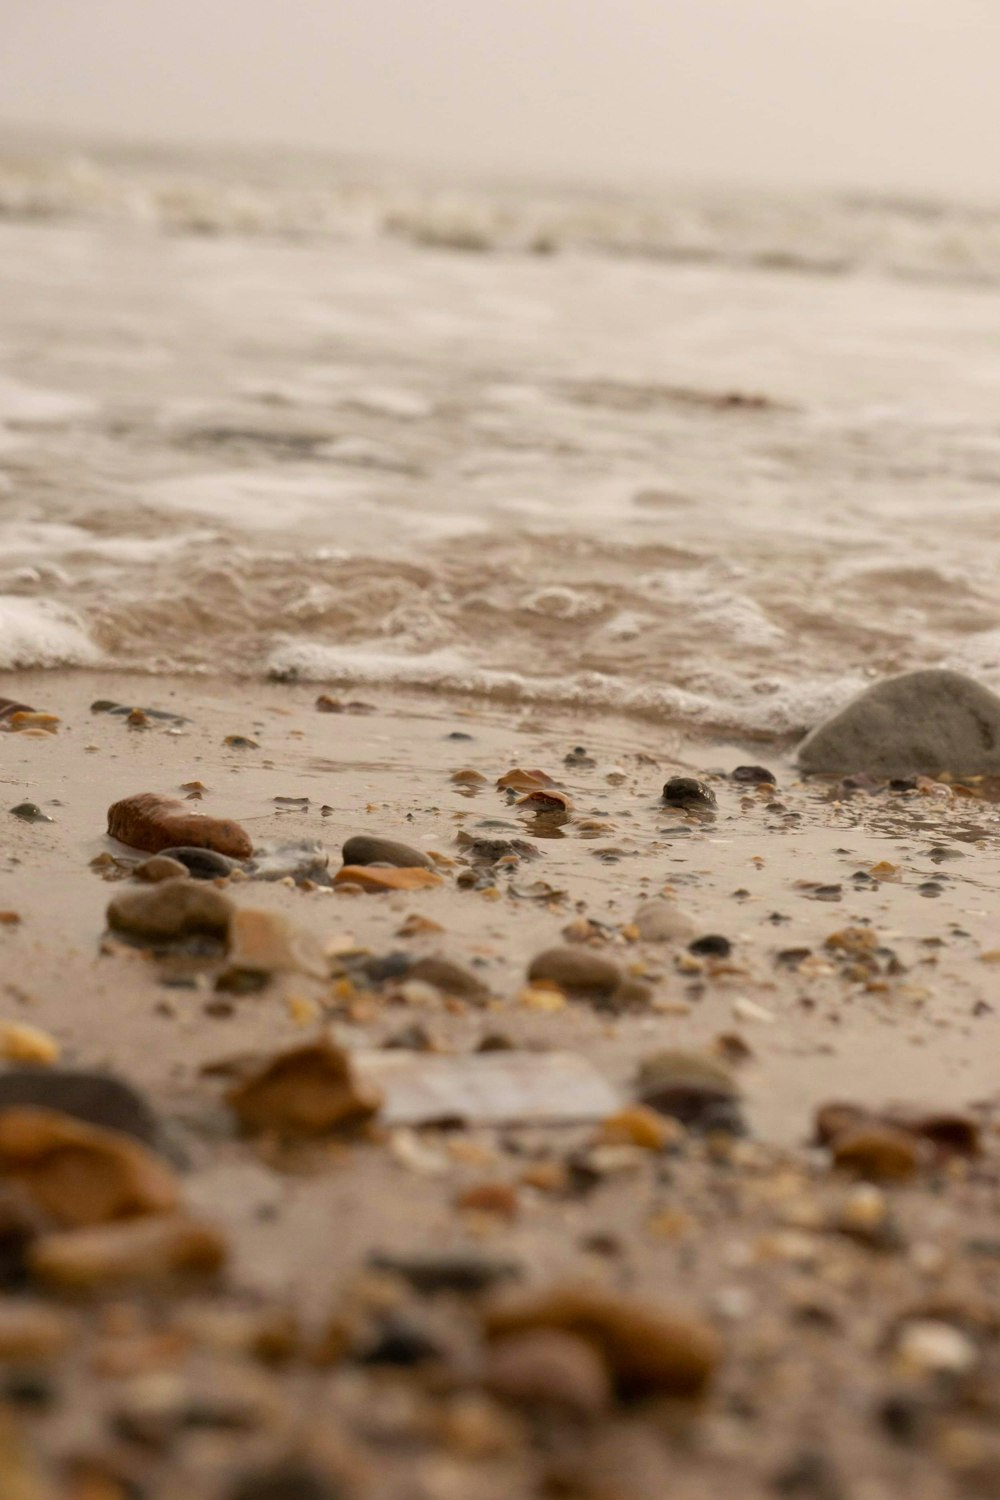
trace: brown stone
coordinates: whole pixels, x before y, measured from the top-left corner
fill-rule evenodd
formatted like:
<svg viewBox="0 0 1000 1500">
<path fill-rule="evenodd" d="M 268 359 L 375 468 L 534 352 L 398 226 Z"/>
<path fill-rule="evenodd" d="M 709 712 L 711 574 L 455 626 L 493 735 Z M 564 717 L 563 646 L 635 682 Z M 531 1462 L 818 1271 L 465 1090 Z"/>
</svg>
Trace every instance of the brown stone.
<svg viewBox="0 0 1000 1500">
<path fill-rule="evenodd" d="M 612 1381 L 621 1395 L 659 1394 L 692 1397 L 704 1394 L 722 1358 L 721 1342 L 713 1329 L 701 1319 L 632 1297 L 615 1294 L 596 1286 L 568 1284 L 498 1302 L 486 1310 L 486 1330 L 492 1339 L 534 1329 L 556 1329 L 583 1339 L 601 1355 Z"/>
<path fill-rule="evenodd" d="M 528 970 L 528 977 L 531 982 L 549 981 L 568 993 L 595 998 L 610 998 L 622 983 L 622 975 L 617 965 L 590 949 L 580 946 L 549 948 L 533 959 Z"/>
<path fill-rule="evenodd" d="M 553 1328 L 537 1328 L 496 1339 L 489 1352 L 483 1383 L 494 1396 L 533 1412 L 538 1411 L 590 1421 L 599 1418 L 611 1405 L 612 1393 L 608 1370 L 599 1352 L 584 1338 Z"/>
<path fill-rule="evenodd" d="M 252 908 L 235 908 L 229 926 L 229 968 L 240 972 L 262 974 L 297 971 L 320 979 L 328 976 L 329 966 L 320 943 L 310 932 L 298 928 L 281 912 Z"/>
<path fill-rule="evenodd" d="M 65 1315 L 39 1301 L 23 1298 L 3 1297 L 0 1301 L 0 1362 L 31 1363 L 47 1361 L 61 1354 L 69 1342 L 72 1332 L 72 1325 Z"/>
<path fill-rule="evenodd" d="M 182 1275 L 208 1275 L 219 1271 L 228 1256 L 226 1241 L 219 1231 L 181 1213 L 105 1226 L 79 1229 L 42 1236 L 29 1251 L 29 1265 L 34 1278 L 44 1285 L 68 1291 L 86 1291 L 124 1283 L 154 1283 Z"/>
<path fill-rule="evenodd" d="M 416 849 L 402 843 L 376 836 L 355 835 L 345 841 L 342 851 L 343 865 L 367 866 L 375 864 L 401 868 L 431 868 L 431 862 L 427 855 Z"/>
<path fill-rule="evenodd" d="M 158 854 L 151 857 L 135 868 L 134 873 L 136 878 L 151 884 L 156 884 L 171 879 L 188 877 L 189 872 L 183 863 L 165 854 Z"/>
<path fill-rule="evenodd" d="M 922 1150 L 920 1139 L 906 1131 L 887 1125 L 871 1125 L 841 1132 L 832 1143 L 834 1165 L 871 1181 L 899 1181 L 911 1178 L 930 1153 Z"/>
<path fill-rule="evenodd" d="M 431 888 L 443 884 L 443 878 L 432 870 L 416 867 L 393 867 L 345 865 L 334 876 L 333 883 L 337 886 L 352 884 L 374 893 L 398 890 L 409 891 Z"/>
<path fill-rule="evenodd" d="M 833 1102 L 820 1107 L 816 1114 L 816 1137 L 819 1144 L 833 1145 L 846 1134 L 871 1129 L 904 1132 L 926 1143 L 937 1156 L 959 1155 L 972 1157 L 980 1153 L 981 1147 L 981 1133 L 978 1123 L 970 1116 L 957 1111 L 936 1111 L 913 1105 L 892 1105 L 880 1111 L 849 1103 Z"/>
<path fill-rule="evenodd" d="M 433 985 L 445 994 L 471 999 L 484 999 L 489 993 L 489 989 L 475 973 L 440 956 L 431 956 L 417 961 L 407 972 L 407 979 L 415 979 Z"/>
<path fill-rule="evenodd" d="M 154 940 L 172 940 L 196 934 L 226 937 L 234 910 L 233 904 L 224 894 L 209 883 L 192 880 L 182 866 L 181 878 L 164 880 L 148 889 L 125 890 L 115 895 L 106 909 L 109 928 L 140 938 Z"/>
<path fill-rule="evenodd" d="M 491 1214 L 503 1219 L 512 1220 L 517 1217 L 519 1206 L 516 1188 L 507 1183 L 491 1182 L 484 1182 L 472 1185 L 460 1191 L 455 1200 L 455 1206 L 461 1210 Z"/>
<path fill-rule="evenodd" d="M 286 1136 L 318 1136 L 345 1126 L 357 1126 L 372 1118 L 382 1102 L 378 1090 L 356 1082 L 348 1053 L 322 1039 L 278 1055 L 235 1085 L 226 1097 L 245 1132 L 273 1131 Z"/>
<path fill-rule="evenodd" d="M 190 812 L 182 801 L 154 793 L 143 793 L 124 798 L 108 809 L 108 833 L 122 843 L 152 853 L 179 846 L 207 848 L 238 859 L 249 858 L 254 850 L 248 833 L 235 822 Z"/>
<path fill-rule="evenodd" d="M 496 784 L 499 790 L 508 789 L 528 793 L 542 789 L 554 787 L 556 783 L 553 778 L 543 771 L 536 769 L 513 768 L 513 769 L 499 777 Z"/>
<path fill-rule="evenodd" d="M 0 1112 L 0 1175 L 20 1187 L 50 1217 L 62 1225 L 87 1225 L 173 1210 L 178 1200 L 178 1187 L 173 1172 L 146 1147 L 122 1133 L 87 1124 L 51 1109 L 15 1106 Z"/>
</svg>

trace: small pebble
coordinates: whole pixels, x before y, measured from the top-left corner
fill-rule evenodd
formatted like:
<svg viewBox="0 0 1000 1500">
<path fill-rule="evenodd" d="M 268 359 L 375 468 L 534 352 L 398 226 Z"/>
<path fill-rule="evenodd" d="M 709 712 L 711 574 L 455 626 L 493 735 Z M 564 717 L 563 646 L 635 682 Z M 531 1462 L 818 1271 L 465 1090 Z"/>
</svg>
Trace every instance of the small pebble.
<svg viewBox="0 0 1000 1500">
<path fill-rule="evenodd" d="M 673 777 L 666 782 L 662 791 L 662 800 L 666 805 L 697 811 L 705 811 L 714 810 L 717 806 L 717 800 L 713 791 L 704 783 L 696 778 L 684 777 Z"/>
</svg>

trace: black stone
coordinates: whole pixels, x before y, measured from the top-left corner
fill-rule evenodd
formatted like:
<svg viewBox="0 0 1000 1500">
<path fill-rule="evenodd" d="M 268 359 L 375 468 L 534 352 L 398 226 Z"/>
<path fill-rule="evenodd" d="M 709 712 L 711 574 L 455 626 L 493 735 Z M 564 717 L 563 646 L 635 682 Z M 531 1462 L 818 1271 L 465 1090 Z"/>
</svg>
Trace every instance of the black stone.
<svg viewBox="0 0 1000 1500">
<path fill-rule="evenodd" d="M 194 879 L 209 880 L 228 877 L 240 862 L 209 849 L 193 847 L 182 846 L 162 850 L 162 854 L 183 864 Z"/>
<path fill-rule="evenodd" d="M 42 822 L 51 823 L 55 821 L 52 817 L 43 812 L 35 803 L 25 802 L 15 806 L 10 809 L 11 814 L 26 822 L 38 823 Z"/>
<path fill-rule="evenodd" d="M 714 810 L 717 805 L 715 794 L 705 783 L 690 777 L 672 777 L 665 783 L 662 793 L 662 800 L 668 805 L 699 811 Z"/>
<path fill-rule="evenodd" d="M 757 785 L 766 784 L 776 785 L 776 779 L 773 773 L 761 766 L 741 765 L 734 769 L 730 776 L 732 780 L 741 783 L 748 783 Z"/>
<path fill-rule="evenodd" d="M 719 934 L 707 934 L 690 942 L 688 946 L 690 952 L 699 956 L 705 956 L 725 958 L 729 956 L 732 950 L 732 945 L 729 939 Z"/>
</svg>

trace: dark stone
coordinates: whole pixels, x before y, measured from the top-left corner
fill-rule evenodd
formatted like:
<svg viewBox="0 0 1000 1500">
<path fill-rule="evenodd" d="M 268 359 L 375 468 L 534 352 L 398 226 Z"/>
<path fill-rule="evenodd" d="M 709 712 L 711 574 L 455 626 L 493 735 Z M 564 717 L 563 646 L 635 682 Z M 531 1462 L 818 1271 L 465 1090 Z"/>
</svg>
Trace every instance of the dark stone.
<svg viewBox="0 0 1000 1500">
<path fill-rule="evenodd" d="M 449 1291 L 464 1294 L 480 1293 L 500 1282 L 521 1277 L 521 1267 L 515 1262 L 496 1259 L 473 1252 L 418 1252 L 397 1255 L 376 1251 L 368 1255 L 368 1264 L 376 1269 L 392 1273 L 407 1281 L 416 1292 L 426 1295 Z"/>
<path fill-rule="evenodd" d="M 238 865 L 238 861 L 209 849 L 183 846 L 170 848 L 161 851 L 163 855 L 176 860 L 185 866 L 191 876 L 196 879 L 209 880 L 228 877 Z"/>
<path fill-rule="evenodd" d="M 672 777 L 665 783 L 662 793 L 662 799 L 667 805 L 702 812 L 715 809 L 717 805 L 715 794 L 706 784 L 695 778 L 687 777 Z"/>
<path fill-rule="evenodd" d="M 776 784 L 776 779 L 773 773 L 762 766 L 742 765 L 735 768 L 731 774 L 731 779 L 736 782 L 758 785 L 767 784 L 772 785 Z"/>
<path fill-rule="evenodd" d="M 691 941 L 688 946 L 690 952 L 699 956 L 724 958 L 729 956 L 732 950 L 732 945 L 729 939 L 719 934 L 708 934 Z"/>
<path fill-rule="evenodd" d="M 13 1107 L 30 1106 L 60 1111 L 86 1123 L 121 1132 L 154 1147 L 158 1145 L 160 1134 L 158 1123 L 150 1107 L 131 1086 L 109 1074 L 56 1068 L 20 1068 L 0 1072 L 0 1110 Z"/>
<path fill-rule="evenodd" d="M 475 737 L 463 731 L 451 731 L 445 738 L 451 741 L 472 741 Z"/>
<path fill-rule="evenodd" d="M 361 866 L 380 864 L 403 868 L 432 868 L 432 861 L 420 851 L 401 843 L 375 836 L 357 835 L 348 839 L 342 848 L 343 864 Z"/>
<path fill-rule="evenodd" d="M 37 823 L 54 823 L 54 819 L 42 811 L 35 803 L 25 802 L 15 806 L 10 809 L 11 814 L 26 822 Z"/>
<path fill-rule="evenodd" d="M 407 975 L 414 961 L 412 955 L 404 951 L 396 951 L 385 955 L 368 957 L 363 964 L 363 971 L 366 977 L 371 983 L 380 984 L 388 981 L 400 979 Z"/>
<path fill-rule="evenodd" d="M 441 1359 L 443 1351 L 438 1341 L 411 1320 L 395 1315 L 384 1319 L 373 1342 L 364 1348 L 357 1357 L 357 1363 L 366 1366 L 394 1366 L 408 1368 Z"/>
</svg>

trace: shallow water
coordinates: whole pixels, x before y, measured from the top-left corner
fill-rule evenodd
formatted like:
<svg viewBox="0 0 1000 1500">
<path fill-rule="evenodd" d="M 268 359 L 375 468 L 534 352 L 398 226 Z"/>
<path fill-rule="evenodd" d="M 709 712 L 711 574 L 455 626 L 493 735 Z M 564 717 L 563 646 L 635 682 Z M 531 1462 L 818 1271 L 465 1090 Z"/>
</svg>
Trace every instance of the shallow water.
<svg viewBox="0 0 1000 1500">
<path fill-rule="evenodd" d="M 996 590 L 1000 367 L 1000 216 L 937 205 L 703 200 L 414 187 L 303 157 L 250 165 L 223 158 L 21 156 L 0 164 L 0 539 L 0 666 L 106 661 L 154 671 L 193 669 L 469 690 L 498 700 L 622 708 L 692 729 L 776 739 L 796 734 L 874 674 L 950 662 L 1000 686 L 1000 605 Z"/>
</svg>

